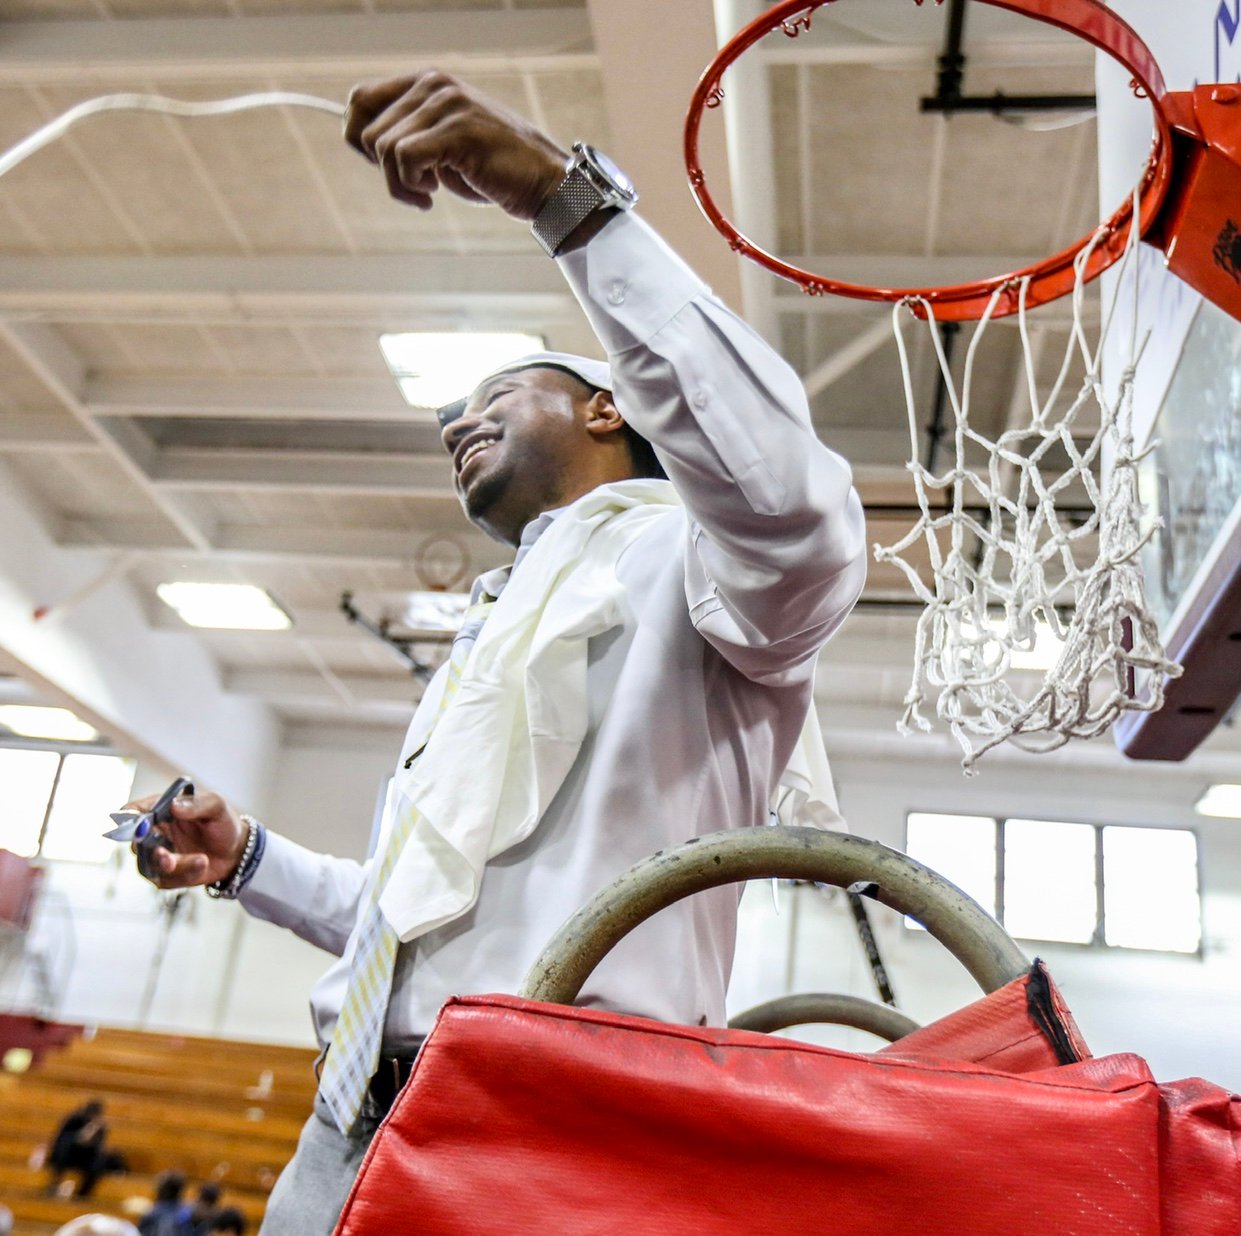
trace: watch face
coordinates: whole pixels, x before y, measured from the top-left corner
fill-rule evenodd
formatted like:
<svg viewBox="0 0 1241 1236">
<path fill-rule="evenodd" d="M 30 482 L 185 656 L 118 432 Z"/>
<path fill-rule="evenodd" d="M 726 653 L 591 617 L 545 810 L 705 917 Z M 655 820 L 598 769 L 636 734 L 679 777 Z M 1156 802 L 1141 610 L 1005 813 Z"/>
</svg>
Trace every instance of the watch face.
<svg viewBox="0 0 1241 1236">
<path fill-rule="evenodd" d="M 581 153 L 607 181 L 608 180 L 622 198 L 631 201 L 636 200 L 637 192 L 632 182 L 610 157 L 592 146 L 582 144 Z"/>
</svg>

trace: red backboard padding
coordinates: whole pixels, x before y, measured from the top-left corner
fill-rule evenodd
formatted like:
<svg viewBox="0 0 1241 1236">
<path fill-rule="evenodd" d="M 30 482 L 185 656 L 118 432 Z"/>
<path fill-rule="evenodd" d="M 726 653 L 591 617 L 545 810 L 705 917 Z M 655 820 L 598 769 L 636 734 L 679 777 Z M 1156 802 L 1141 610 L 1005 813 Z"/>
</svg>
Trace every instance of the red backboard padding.
<svg viewBox="0 0 1241 1236">
<path fill-rule="evenodd" d="M 1029 973 L 965 1007 L 916 1030 L 881 1049 L 881 1054 L 970 1061 L 1006 1073 L 1027 1073 L 1085 1060 L 1091 1055 L 1072 1016 L 1042 963 L 1037 960 Z"/>
<path fill-rule="evenodd" d="M 1162 1093 L 1139 1057 L 1123 1055 L 1024 1073 L 1001 1072 L 973 1063 L 850 1054 L 756 1033 L 672 1026 L 630 1017 L 496 996 L 457 999 L 445 1006 L 410 1080 L 372 1146 L 337 1229 L 339 1236 L 547 1236 L 777 1233 L 843 1236 L 924 1236 L 941 1233 L 1006 1236 L 1236 1236 L 1241 1230 L 1238 1110 L 1231 1096 L 1202 1082 Z"/>
</svg>

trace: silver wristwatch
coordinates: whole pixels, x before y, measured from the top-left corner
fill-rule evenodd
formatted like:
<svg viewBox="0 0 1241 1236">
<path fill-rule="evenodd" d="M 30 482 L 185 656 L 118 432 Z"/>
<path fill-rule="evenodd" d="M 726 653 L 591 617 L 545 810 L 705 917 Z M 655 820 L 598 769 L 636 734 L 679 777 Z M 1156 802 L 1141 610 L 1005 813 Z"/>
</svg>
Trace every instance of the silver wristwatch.
<svg viewBox="0 0 1241 1236">
<path fill-rule="evenodd" d="M 532 233 L 549 256 L 556 257 L 564 243 L 580 224 L 599 211 L 611 208 L 629 210 L 639 198 L 631 182 L 612 160 L 591 146 L 581 142 L 573 144 L 573 157 L 567 167 L 565 179 L 545 202 L 532 222 Z"/>
</svg>

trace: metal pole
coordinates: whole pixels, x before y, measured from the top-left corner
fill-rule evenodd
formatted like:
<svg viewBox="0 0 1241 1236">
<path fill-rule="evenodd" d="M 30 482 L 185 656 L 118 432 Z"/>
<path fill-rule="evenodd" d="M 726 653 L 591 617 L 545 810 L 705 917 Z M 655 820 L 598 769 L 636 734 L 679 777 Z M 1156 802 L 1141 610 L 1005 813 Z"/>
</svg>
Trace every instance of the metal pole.
<svg viewBox="0 0 1241 1236">
<path fill-rule="evenodd" d="M 864 952 L 881 999 L 886 1006 L 895 1006 L 896 1002 L 885 967 L 878 949 L 869 915 L 861 895 L 864 889 L 848 888 L 846 894 Z"/>
<path fill-rule="evenodd" d="M 162 922 L 148 972 L 147 982 L 138 1010 L 138 1026 L 145 1027 L 148 1021 L 165 959 L 172 929 L 179 910 L 188 894 L 184 892 L 180 892 L 165 898 L 160 908 Z"/>
</svg>

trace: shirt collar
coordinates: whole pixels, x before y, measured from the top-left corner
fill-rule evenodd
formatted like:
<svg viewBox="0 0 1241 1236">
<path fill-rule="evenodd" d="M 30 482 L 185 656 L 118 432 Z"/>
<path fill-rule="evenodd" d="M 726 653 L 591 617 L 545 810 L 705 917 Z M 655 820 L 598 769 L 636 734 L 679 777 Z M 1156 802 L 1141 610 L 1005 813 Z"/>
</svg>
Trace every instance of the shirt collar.
<svg viewBox="0 0 1241 1236">
<path fill-rule="evenodd" d="M 511 565 L 494 569 L 483 573 L 474 582 L 470 597 L 471 604 L 477 603 L 484 595 L 498 598 L 506 585 L 512 572 L 517 569 L 537 541 L 568 507 L 561 507 L 544 512 L 529 522 L 522 531 L 514 561 Z"/>
</svg>

